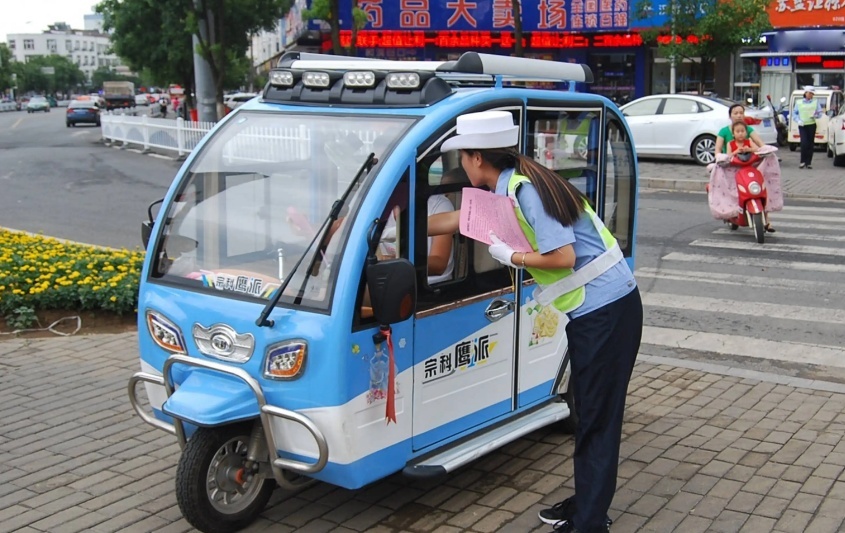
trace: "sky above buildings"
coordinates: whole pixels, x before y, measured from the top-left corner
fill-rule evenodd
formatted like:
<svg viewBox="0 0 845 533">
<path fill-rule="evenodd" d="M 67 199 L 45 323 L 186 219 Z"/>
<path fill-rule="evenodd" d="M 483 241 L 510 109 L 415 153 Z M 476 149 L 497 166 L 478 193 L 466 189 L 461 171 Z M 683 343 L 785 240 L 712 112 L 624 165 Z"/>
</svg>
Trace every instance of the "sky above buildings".
<svg viewBox="0 0 845 533">
<path fill-rule="evenodd" d="M 100 0 L 1 0 L 0 5 L 0 42 L 7 42 L 7 34 L 14 33 L 39 33 L 47 29 L 48 25 L 58 22 L 64 22 L 76 29 L 84 29 L 84 15 L 94 13 L 94 7 Z"/>
</svg>

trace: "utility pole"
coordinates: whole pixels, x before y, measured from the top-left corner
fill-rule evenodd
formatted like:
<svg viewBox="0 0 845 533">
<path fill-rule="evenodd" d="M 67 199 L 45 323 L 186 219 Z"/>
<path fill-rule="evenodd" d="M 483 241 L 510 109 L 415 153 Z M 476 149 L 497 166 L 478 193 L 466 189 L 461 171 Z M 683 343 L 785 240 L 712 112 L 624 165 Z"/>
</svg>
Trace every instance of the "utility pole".
<svg viewBox="0 0 845 533">
<path fill-rule="evenodd" d="M 218 118 L 217 113 L 217 95 L 211 68 L 207 61 L 199 52 L 200 36 L 192 35 L 195 82 L 196 98 L 198 113 L 198 120 L 204 122 L 216 122 Z M 211 12 L 206 12 L 204 17 L 198 17 L 199 32 L 205 42 L 210 43 L 209 39 L 208 22 Z M 198 13 L 202 7 L 200 0 L 194 0 L 194 5 Z"/>
<path fill-rule="evenodd" d="M 673 53 L 670 57 L 670 85 L 669 90 L 670 94 L 676 94 L 676 58 Z M 675 18 L 677 14 L 676 5 L 670 0 L 669 4 L 670 12 L 670 16 L 672 17 L 671 26 L 671 42 L 673 47 L 676 45 L 675 41 L 676 37 L 675 32 Z"/>
</svg>

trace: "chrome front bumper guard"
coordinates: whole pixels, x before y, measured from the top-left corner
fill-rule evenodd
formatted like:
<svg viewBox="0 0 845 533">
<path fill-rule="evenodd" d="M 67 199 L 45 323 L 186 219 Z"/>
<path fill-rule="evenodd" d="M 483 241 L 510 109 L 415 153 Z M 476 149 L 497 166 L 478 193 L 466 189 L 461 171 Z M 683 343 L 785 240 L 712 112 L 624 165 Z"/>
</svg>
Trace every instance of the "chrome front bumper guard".
<svg viewBox="0 0 845 533">
<path fill-rule="evenodd" d="M 170 369 L 176 363 L 208 369 L 235 377 L 246 383 L 254 393 L 260 409 L 260 417 L 271 458 L 270 464 L 275 478 L 281 484 L 285 477 L 282 471 L 284 469 L 300 474 L 311 474 L 321 471 L 328 462 L 328 445 L 324 435 L 310 419 L 294 411 L 267 405 L 265 396 L 258 381 L 241 369 L 180 354 L 173 354 L 166 360 L 162 372 L 162 377 L 144 372 L 135 373 L 130 379 L 128 385 L 129 400 L 134 410 L 146 423 L 176 436 L 180 447 L 184 449 L 187 440 L 185 434 L 183 421 L 174 417 L 173 425 L 157 419 L 143 411 L 136 394 L 138 382 L 146 382 L 164 387 L 168 398 L 172 395 L 175 389 L 170 378 Z M 318 457 L 316 462 L 310 463 L 280 457 L 272 428 L 272 416 L 293 421 L 305 427 L 315 439 L 318 447 Z"/>
</svg>

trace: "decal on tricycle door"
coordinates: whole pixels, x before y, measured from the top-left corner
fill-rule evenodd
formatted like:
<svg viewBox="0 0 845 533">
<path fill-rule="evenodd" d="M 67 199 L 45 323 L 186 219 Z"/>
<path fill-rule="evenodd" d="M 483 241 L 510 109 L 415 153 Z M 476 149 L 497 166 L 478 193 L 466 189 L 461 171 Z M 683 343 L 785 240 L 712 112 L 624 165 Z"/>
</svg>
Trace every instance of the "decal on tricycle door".
<svg viewBox="0 0 845 533">
<path fill-rule="evenodd" d="M 530 300 L 526 312 L 533 322 L 531 334 L 528 345 L 529 348 L 544 345 L 552 341 L 557 334 L 558 329 L 560 322 L 559 312 L 551 306 L 544 306 L 537 304 L 530 306 Z"/>
<path fill-rule="evenodd" d="M 495 348 L 497 341 L 490 339 L 497 334 L 481 336 L 475 339 L 462 342 L 456 345 L 451 353 L 441 353 L 424 361 L 424 376 L 423 383 L 427 383 L 448 377 L 458 371 L 464 371 L 487 362 L 491 353 Z"/>
</svg>

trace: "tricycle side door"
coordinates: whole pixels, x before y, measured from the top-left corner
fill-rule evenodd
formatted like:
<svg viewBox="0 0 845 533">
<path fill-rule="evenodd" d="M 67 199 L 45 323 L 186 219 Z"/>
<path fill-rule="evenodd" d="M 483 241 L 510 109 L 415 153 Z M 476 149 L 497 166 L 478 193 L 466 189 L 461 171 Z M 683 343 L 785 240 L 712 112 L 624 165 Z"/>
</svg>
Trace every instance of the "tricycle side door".
<svg viewBox="0 0 845 533">
<path fill-rule="evenodd" d="M 415 327 L 413 422 L 413 449 L 418 450 L 445 441 L 506 415 L 515 409 L 515 357 L 514 343 L 516 323 L 513 273 L 490 257 L 487 245 L 458 235 L 445 237 L 452 263 L 444 271 L 437 267 L 436 254 L 441 244 L 426 236 L 428 215 L 460 208 L 462 188 L 471 186 L 461 167 L 458 152 L 440 153 L 437 145 L 420 154 L 416 167 L 414 229 L 414 261 L 418 271 L 418 302 Z M 520 123 L 522 105 L 497 108 L 515 113 L 515 122 Z"/>
</svg>

